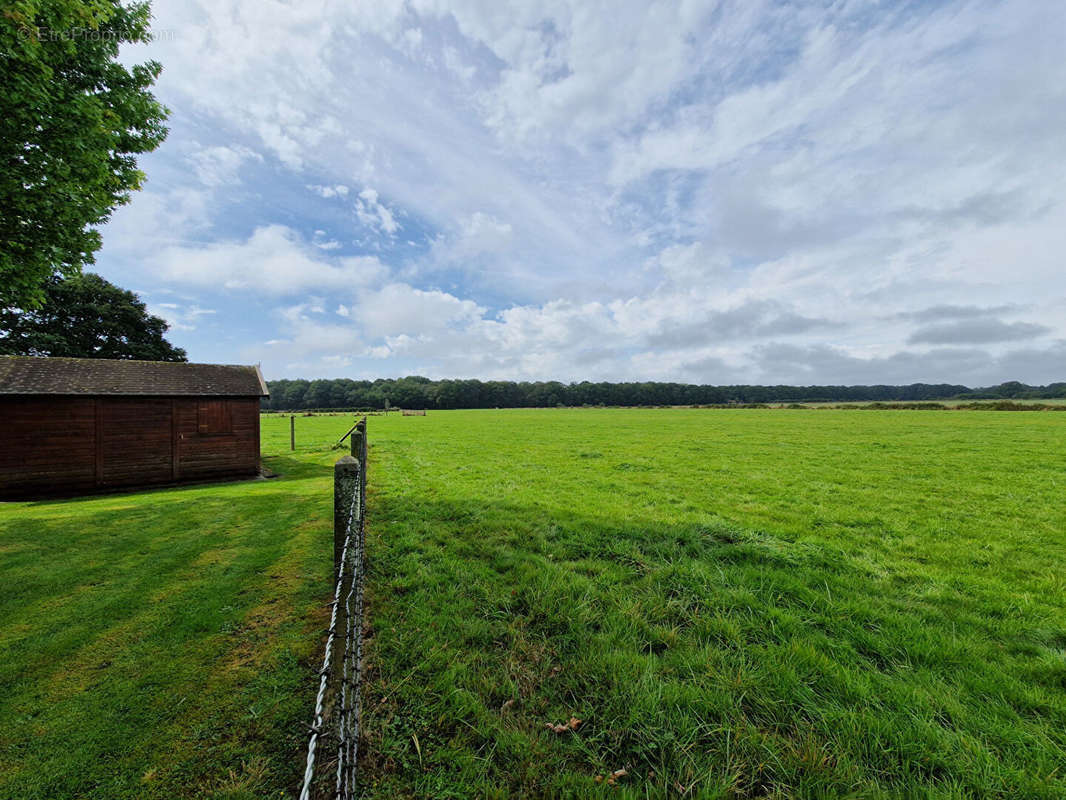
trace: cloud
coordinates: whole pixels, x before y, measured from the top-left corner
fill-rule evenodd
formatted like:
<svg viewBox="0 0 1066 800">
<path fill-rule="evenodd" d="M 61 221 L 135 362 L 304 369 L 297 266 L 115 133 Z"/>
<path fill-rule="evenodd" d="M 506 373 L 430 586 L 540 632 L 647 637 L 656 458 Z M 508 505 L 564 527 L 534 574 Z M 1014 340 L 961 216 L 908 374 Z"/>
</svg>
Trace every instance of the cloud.
<svg viewBox="0 0 1066 800">
<path fill-rule="evenodd" d="M 1033 379 L 1060 363 L 1052 342 L 1066 337 L 1066 291 L 1059 254 L 1066 250 L 1066 145 L 1066 67 L 1058 38 L 1066 10 L 1037 2 L 882 3 L 875 14 L 863 3 L 674 3 L 489 0 L 275 3 L 241 0 L 157 0 L 155 26 L 182 33 L 129 51 L 164 63 L 157 94 L 173 111 L 169 141 L 141 160 L 148 184 L 105 228 L 98 268 L 122 285 L 183 292 L 185 306 L 226 311 L 173 334 L 195 359 L 231 361 L 252 340 L 267 364 L 288 375 L 328 369 L 368 375 L 403 373 L 541 378 L 781 380 L 931 375 Z"/>
<path fill-rule="evenodd" d="M 188 157 L 200 182 L 207 187 L 215 187 L 238 183 L 238 176 L 241 166 L 248 161 L 263 162 L 262 155 L 244 146 L 225 146 L 221 145 L 204 148 L 191 153 Z"/>
<path fill-rule="evenodd" d="M 310 370 L 317 374 L 333 374 L 338 367 L 345 366 L 355 357 L 367 355 L 367 348 L 357 328 L 350 324 L 338 324 L 323 318 L 322 309 L 301 303 L 275 309 L 274 316 L 279 322 L 285 338 L 267 340 L 261 345 L 248 344 L 241 350 L 245 360 L 261 360 L 287 370 Z"/>
<path fill-rule="evenodd" d="M 749 301 L 734 308 L 722 311 L 699 312 L 696 318 L 681 321 L 676 317 L 664 320 L 656 331 L 647 337 L 647 345 L 653 348 L 665 347 L 680 348 L 716 343 L 725 340 L 753 340 L 761 338 L 805 333 L 817 329 L 834 327 L 831 320 L 811 318 L 783 308 L 778 303 L 767 301 Z M 680 309 L 684 307 L 684 298 L 677 298 L 675 308 Z"/>
<path fill-rule="evenodd" d="M 920 322 L 937 322 L 948 319 L 968 319 L 992 316 L 1007 312 L 1018 310 L 1014 305 L 1003 305 L 984 307 L 973 305 L 938 305 L 917 310 L 899 312 L 895 316 L 902 319 L 909 319 Z"/>
<path fill-rule="evenodd" d="M 1048 333 L 1052 330 L 1047 326 L 1021 322 L 1007 323 L 997 319 L 974 319 L 939 325 L 932 325 L 920 328 L 909 336 L 908 343 L 945 344 L 981 344 L 1031 339 Z"/>
<path fill-rule="evenodd" d="M 428 291 L 417 289 L 405 284 L 393 283 L 361 296 L 358 307 L 351 310 L 351 316 L 359 321 L 362 327 L 371 338 L 402 334 L 414 334 L 431 335 L 451 325 L 460 325 L 480 318 L 484 310 L 471 300 L 462 300 L 450 294 L 437 290 Z"/>
<path fill-rule="evenodd" d="M 669 280 L 681 282 L 705 282 L 725 275 L 729 268 L 729 260 L 720 252 L 701 242 L 667 246 L 644 264 L 649 271 L 658 271 Z"/>
<path fill-rule="evenodd" d="M 331 185 L 323 185 L 311 184 L 306 187 L 316 194 L 326 199 L 337 197 L 345 198 L 349 192 L 349 187 L 343 184 Z"/>
<path fill-rule="evenodd" d="M 371 188 L 366 188 L 360 192 L 355 204 L 356 215 L 361 222 L 371 228 L 389 236 L 394 236 L 402 227 L 397 223 L 391 210 L 379 201 L 377 191 Z"/>
<path fill-rule="evenodd" d="M 506 249 L 512 238 L 513 228 L 509 223 L 499 221 L 491 215 L 478 211 L 461 221 L 460 233 L 453 254 L 458 257 L 500 252 Z"/>
<path fill-rule="evenodd" d="M 442 266 L 457 264 L 466 265 L 472 260 L 490 256 L 499 256 L 508 250 L 514 239 L 514 231 L 511 224 L 501 221 L 489 214 L 479 211 L 460 220 L 452 233 L 438 235 L 434 241 L 431 249 L 430 260 Z"/>
<path fill-rule="evenodd" d="M 201 246 L 168 246 L 152 258 L 152 266 L 158 273 L 176 284 L 218 289 L 245 290 L 253 293 L 274 294 L 290 294 L 304 290 L 349 289 L 365 285 L 383 276 L 387 269 L 373 256 L 349 257 L 327 260 L 304 242 L 295 231 L 279 224 L 259 227 L 245 240 L 215 242 Z"/>
<path fill-rule="evenodd" d="M 343 247 L 342 243 L 334 239 L 328 238 L 326 231 L 319 229 L 314 231 L 311 243 L 318 249 L 328 251 L 337 250 Z"/>
<path fill-rule="evenodd" d="M 163 318 L 167 323 L 171 331 L 192 331 L 197 329 L 199 318 L 216 314 L 217 310 L 201 308 L 197 305 L 187 305 L 169 302 L 148 303 L 147 309 L 150 314 Z"/>
<path fill-rule="evenodd" d="M 757 347 L 752 354 L 756 369 L 752 373 L 762 382 L 801 384 L 864 384 L 956 383 L 973 387 L 993 385 L 1003 381 L 1005 375 L 1024 375 L 1027 382 L 1044 384 L 1060 379 L 1066 372 L 1066 342 L 1058 342 L 1047 348 L 1010 350 L 998 355 L 979 348 L 938 348 L 926 352 L 902 351 L 883 357 L 863 357 L 839 348 L 821 345 L 807 347 L 773 343 Z"/>
</svg>

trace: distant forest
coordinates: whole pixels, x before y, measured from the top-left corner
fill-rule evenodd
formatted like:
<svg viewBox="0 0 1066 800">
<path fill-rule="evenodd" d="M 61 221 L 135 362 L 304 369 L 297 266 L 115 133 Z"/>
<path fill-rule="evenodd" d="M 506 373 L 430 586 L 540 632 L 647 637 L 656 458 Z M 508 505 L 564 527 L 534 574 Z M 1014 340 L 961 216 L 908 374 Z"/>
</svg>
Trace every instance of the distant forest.
<svg viewBox="0 0 1066 800">
<path fill-rule="evenodd" d="M 574 383 L 461 380 L 431 380 L 419 376 L 361 381 L 348 379 L 278 380 L 268 382 L 270 397 L 261 406 L 268 410 L 384 409 L 387 402 L 392 408 L 439 409 L 578 406 L 640 406 L 823 402 L 851 402 L 1066 398 L 1066 382 L 1037 387 L 1011 381 L 992 387 L 973 389 L 962 385 L 932 384 L 853 386 L 770 386 L 748 385 L 723 386 L 652 382 L 627 383 L 587 382 Z"/>
</svg>

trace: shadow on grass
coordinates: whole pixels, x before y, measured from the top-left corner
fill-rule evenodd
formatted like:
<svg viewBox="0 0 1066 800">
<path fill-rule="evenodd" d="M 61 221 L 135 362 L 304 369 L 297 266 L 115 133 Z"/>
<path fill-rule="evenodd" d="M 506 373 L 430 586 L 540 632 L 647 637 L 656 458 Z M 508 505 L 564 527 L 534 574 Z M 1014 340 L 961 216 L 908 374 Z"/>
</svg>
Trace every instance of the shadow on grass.
<svg viewBox="0 0 1066 800">
<path fill-rule="evenodd" d="M 0 506 L 5 502 L 20 503 L 31 508 L 46 508 L 101 498 L 116 498 L 166 494 L 168 500 L 181 497 L 182 493 L 247 484 L 251 486 L 261 482 L 282 479 L 301 479 L 313 477 L 326 477 L 332 474 L 332 464 L 323 465 L 308 460 L 306 451 L 303 457 L 282 455 L 265 456 L 262 463 L 275 474 L 269 478 L 261 475 L 228 476 L 217 479 L 204 478 L 183 482 L 134 487 L 103 487 L 97 490 L 67 495 L 31 497 L 21 500 L 0 499 Z M 332 450 L 328 447 L 321 449 L 321 455 L 332 454 L 335 461 L 348 452 L 343 450 Z"/>
<path fill-rule="evenodd" d="M 265 465 L 278 474 L 279 478 L 290 479 L 299 479 L 313 477 L 331 477 L 333 473 L 333 463 L 349 452 L 341 450 L 333 451 L 327 449 L 322 451 L 321 455 L 332 454 L 332 460 L 328 463 L 323 464 L 308 460 L 306 456 L 272 455 L 263 459 Z"/>
</svg>

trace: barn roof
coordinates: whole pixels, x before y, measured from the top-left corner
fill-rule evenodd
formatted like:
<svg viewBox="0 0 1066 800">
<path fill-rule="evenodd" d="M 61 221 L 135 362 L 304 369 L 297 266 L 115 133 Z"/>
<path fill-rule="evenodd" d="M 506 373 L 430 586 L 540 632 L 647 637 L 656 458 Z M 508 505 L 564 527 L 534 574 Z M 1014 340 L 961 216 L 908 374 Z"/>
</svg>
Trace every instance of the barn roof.
<svg viewBox="0 0 1066 800">
<path fill-rule="evenodd" d="M 265 396 L 269 394 L 258 366 L 203 364 L 179 362 L 8 356 L 0 358 L 0 394 L 98 395 L 207 396 Z"/>
</svg>

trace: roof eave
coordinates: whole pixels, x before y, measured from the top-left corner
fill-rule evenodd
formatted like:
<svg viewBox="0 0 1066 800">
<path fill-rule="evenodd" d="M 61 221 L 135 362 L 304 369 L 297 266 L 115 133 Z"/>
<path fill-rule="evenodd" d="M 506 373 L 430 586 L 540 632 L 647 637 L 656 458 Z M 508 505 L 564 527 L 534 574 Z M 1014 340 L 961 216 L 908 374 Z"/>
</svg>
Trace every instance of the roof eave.
<svg viewBox="0 0 1066 800">
<path fill-rule="evenodd" d="M 269 391 L 259 364 L 255 364 L 255 369 L 261 388 L 261 397 L 269 397 Z"/>
</svg>

